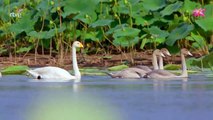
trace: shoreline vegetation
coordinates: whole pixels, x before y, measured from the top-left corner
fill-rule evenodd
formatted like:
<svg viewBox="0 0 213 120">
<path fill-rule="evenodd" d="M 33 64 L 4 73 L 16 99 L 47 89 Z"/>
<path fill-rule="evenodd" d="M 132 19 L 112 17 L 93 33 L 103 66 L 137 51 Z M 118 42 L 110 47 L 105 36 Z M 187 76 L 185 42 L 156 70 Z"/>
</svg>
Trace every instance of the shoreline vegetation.
<svg viewBox="0 0 213 120">
<path fill-rule="evenodd" d="M 0 4 L 0 69 L 13 65 L 26 65 L 30 67 L 46 66 L 50 65 L 64 68 L 68 70 L 72 69 L 71 58 L 71 44 L 76 40 L 83 43 L 84 49 L 78 52 L 78 61 L 79 67 L 100 67 L 105 68 L 122 64 L 132 66 L 141 64 L 151 66 L 151 53 L 155 49 L 167 48 L 174 56 L 165 58 L 165 64 L 180 64 L 180 58 L 176 56 L 181 48 L 186 48 L 194 54 L 196 54 L 195 58 L 212 53 L 213 45 L 213 10 L 213 4 L 212 0 L 199 1 L 191 0 L 156 0 L 128 0 L 89 0 L 85 1 L 73 0 L 11 0 L 2 0 Z M 205 61 L 207 67 L 213 66 L 210 56 L 207 62 Z M 200 64 L 202 60 L 194 59 L 193 63 Z"/>
<path fill-rule="evenodd" d="M 148 51 L 134 52 L 133 61 L 135 63 L 131 63 L 132 61 L 130 56 L 132 56 L 132 53 L 125 53 L 125 55 L 119 54 L 109 54 L 105 55 L 99 54 L 95 54 L 89 55 L 81 53 L 77 53 L 78 59 L 78 64 L 80 68 L 92 68 L 94 67 L 102 69 L 106 69 L 110 67 L 121 65 L 126 65 L 129 67 L 137 65 L 141 65 L 152 66 L 152 51 L 154 50 L 146 50 Z M 6 57 L 0 57 L 0 66 L 1 68 L 5 68 L 9 66 L 24 65 L 30 67 L 54 66 L 62 67 L 63 68 L 67 70 L 72 70 L 72 59 L 71 54 L 65 55 L 66 57 L 63 58 L 63 64 L 59 64 L 59 58 L 58 56 L 52 57 L 47 54 L 43 55 L 38 55 L 37 54 L 36 59 L 34 54 L 30 53 L 24 56 L 22 55 L 14 57 L 10 57 L 4 56 Z M 177 55 L 168 56 L 164 58 L 164 64 L 175 64 L 180 65 L 181 61 L 180 62 L 180 57 L 177 53 Z M 197 53 L 193 53 L 194 57 L 200 58 L 201 54 Z"/>
</svg>

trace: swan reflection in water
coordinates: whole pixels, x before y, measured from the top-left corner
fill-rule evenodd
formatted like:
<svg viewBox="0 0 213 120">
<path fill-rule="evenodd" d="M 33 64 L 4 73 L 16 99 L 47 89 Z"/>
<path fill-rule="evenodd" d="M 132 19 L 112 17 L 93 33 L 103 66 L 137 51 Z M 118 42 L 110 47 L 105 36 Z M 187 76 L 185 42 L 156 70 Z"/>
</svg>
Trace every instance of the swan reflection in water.
<svg viewBox="0 0 213 120">
<path fill-rule="evenodd" d="M 72 87 L 74 92 L 78 92 L 81 88 L 82 89 L 83 86 L 80 84 L 80 80 L 78 81 L 76 80 L 72 81 L 74 80 L 59 79 L 38 79 L 40 80 L 36 79 L 30 79 L 26 80 L 29 82 L 33 82 L 37 83 L 41 82 L 45 83 L 49 84 L 47 83 L 54 84 L 49 86 L 56 88 L 55 87 L 63 88 L 62 87 L 67 87 L 66 85 L 64 86 L 63 82 L 64 83 L 69 83 L 69 88 L 71 86 Z M 63 84 L 60 84 L 61 83 Z"/>
<path fill-rule="evenodd" d="M 169 79 L 160 79 L 162 80 L 156 79 L 152 79 L 153 81 L 153 89 L 157 91 L 159 90 L 163 90 L 166 89 L 167 86 L 171 86 L 175 81 L 175 85 L 178 85 L 176 84 L 181 85 L 179 86 L 178 87 L 182 86 L 181 87 L 183 91 L 184 90 L 187 90 L 188 84 L 188 78 L 171 78 Z"/>
</svg>

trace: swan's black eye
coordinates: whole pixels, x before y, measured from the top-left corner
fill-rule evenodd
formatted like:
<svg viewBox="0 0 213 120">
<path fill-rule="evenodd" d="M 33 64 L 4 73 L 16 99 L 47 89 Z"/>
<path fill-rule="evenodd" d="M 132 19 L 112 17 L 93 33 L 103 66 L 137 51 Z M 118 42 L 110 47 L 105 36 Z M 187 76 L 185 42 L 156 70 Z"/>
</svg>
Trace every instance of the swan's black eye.
<svg viewBox="0 0 213 120">
<path fill-rule="evenodd" d="M 38 77 L 37 75 L 37 79 L 41 79 L 41 78 L 40 74 Z"/>
</svg>

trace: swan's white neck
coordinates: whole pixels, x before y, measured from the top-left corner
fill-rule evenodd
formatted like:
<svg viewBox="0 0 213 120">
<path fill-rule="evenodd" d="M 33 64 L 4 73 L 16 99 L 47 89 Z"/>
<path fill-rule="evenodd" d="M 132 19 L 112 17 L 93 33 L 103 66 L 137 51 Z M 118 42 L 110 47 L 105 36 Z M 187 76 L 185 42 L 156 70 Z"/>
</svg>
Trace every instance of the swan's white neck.
<svg viewBox="0 0 213 120">
<path fill-rule="evenodd" d="M 77 61 L 76 50 L 75 46 L 72 46 L 72 50 L 73 64 L 73 68 L 76 79 L 80 80 L 81 79 L 81 75 L 78 67 Z"/>
<path fill-rule="evenodd" d="M 187 68 L 185 58 L 185 57 L 181 52 L 181 56 L 182 70 L 182 74 L 179 76 L 184 77 L 188 77 Z"/>
<path fill-rule="evenodd" d="M 158 69 L 157 56 L 154 52 L 153 54 L 152 63 L 155 71 L 156 70 Z"/>
<path fill-rule="evenodd" d="M 161 56 L 158 57 L 159 61 L 159 69 L 163 69 L 162 70 L 164 69 L 163 62 L 163 57 Z"/>
</svg>

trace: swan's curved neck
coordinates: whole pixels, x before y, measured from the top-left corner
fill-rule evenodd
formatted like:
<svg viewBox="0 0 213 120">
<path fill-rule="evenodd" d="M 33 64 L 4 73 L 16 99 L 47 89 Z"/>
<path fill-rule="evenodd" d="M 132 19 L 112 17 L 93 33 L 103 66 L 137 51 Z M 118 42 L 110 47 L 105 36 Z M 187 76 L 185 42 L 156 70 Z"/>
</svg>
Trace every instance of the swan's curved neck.
<svg viewBox="0 0 213 120">
<path fill-rule="evenodd" d="M 156 70 L 158 69 L 157 56 L 155 53 L 153 53 L 152 58 L 152 63 L 155 71 Z"/>
<path fill-rule="evenodd" d="M 179 76 L 184 77 L 188 77 L 187 68 L 185 58 L 185 57 L 181 52 L 181 56 L 182 70 L 182 74 Z"/>
<path fill-rule="evenodd" d="M 72 47 L 72 51 L 73 63 L 73 67 L 74 73 L 76 78 L 79 79 L 81 78 L 81 76 L 78 66 L 77 62 L 76 49 L 73 45 Z"/>
<path fill-rule="evenodd" d="M 164 69 L 163 62 L 163 57 L 161 55 L 159 58 L 158 56 L 159 62 L 159 69 L 163 69 L 162 70 Z"/>
</svg>

